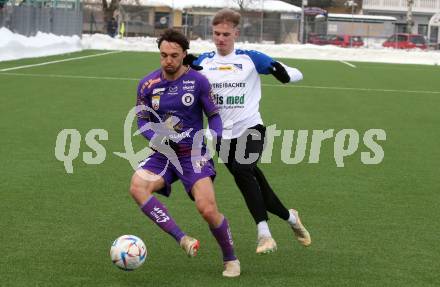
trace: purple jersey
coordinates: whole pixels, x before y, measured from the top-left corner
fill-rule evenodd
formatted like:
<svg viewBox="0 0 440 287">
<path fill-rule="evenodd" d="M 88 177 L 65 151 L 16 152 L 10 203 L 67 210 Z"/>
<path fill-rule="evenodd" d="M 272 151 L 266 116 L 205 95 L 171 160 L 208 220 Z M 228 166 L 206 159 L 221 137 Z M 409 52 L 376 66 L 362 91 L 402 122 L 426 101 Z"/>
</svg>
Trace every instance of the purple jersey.
<svg viewBox="0 0 440 287">
<path fill-rule="evenodd" d="M 219 112 L 214 102 L 213 96 L 209 82 L 206 77 L 196 71 L 189 69 L 181 76 L 177 79 L 173 81 L 165 80 L 160 69 L 151 73 L 140 81 L 137 93 L 137 105 L 144 105 L 154 110 L 156 116 L 153 112 L 145 111 L 139 111 L 137 114 L 138 118 L 143 119 L 151 123 L 164 123 L 169 130 L 178 135 L 179 145 L 192 146 L 195 134 L 199 131 L 203 129 L 203 112 L 208 118 Z M 147 133 L 143 133 L 147 138 L 151 140 Z"/>
</svg>

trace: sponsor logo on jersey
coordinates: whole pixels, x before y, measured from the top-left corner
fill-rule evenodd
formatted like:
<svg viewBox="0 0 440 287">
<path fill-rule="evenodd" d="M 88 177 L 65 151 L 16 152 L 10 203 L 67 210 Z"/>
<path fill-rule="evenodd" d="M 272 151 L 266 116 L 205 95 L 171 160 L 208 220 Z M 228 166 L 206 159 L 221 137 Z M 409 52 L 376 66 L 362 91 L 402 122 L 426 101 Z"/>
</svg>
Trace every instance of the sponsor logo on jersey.
<svg viewBox="0 0 440 287">
<path fill-rule="evenodd" d="M 182 103 L 186 106 L 191 106 L 194 102 L 194 96 L 190 93 L 185 93 L 182 97 Z"/>
<path fill-rule="evenodd" d="M 189 86 L 185 85 L 182 87 L 183 90 L 188 91 L 194 91 L 195 87 L 194 85 L 187 85 Z"/>
<path fill-rule="evenodd" d="M 172 93 L 173 93 L 177 92 L 178 88 L 176 85 L 171 85 L 169 88 L 169 92 Z"/>
<path fill-rule="evenodd" d="M 175 140 L 180 140 L 186 138 L 190 138 L 190 131 L 192 130 L 188 130 L 180 133 L 172 134 L 169 135 L 169 138 Z"/>
<path fill-rule="evenodd" d="M 242 64 L 230 63 L 224 63 L 222 64 L 217 66 L 209 67 L 209 70 L 212 71 L 230 71 L 243 70 L 243 66 Z"/>
<path fill-rule="evenodd" d="M 159 109 L 160 97 L 161 96 L 152 96 L 152 101 L 151 99 L 152 106 L 154 110 L 158 110 Z"/>
<path fill-rule="evenodd" d="M 154 95 L 158 94 L 162 94 L 165 90 L 165 88 L 155 88 L 154 90 L 153 88 L 152 94 Z"/>
<path fill-rule="evenodd" d="M 230 71 L 234 70 L 233 66 L 229 65 L 223 65 L 219 66 L 211 67 L 208 69 L 211 71 Z"/>
<path fill-rule="evenodd" d="M 242 82 L 222 82 L 220 83 L 212 83 L 211 86 L 214 89 L 231 88 L 244 88 L 246 87 L 246 83 Z"/>
<path fill-rule="evenodd" d="M 231 70 L 234 68 L 231 66 L 220 66 L 219 65 L 218 70 L 223 71 L 227 70 Z"/>
<path fill-rule="evenodd" d="M 182 84 L 183 83 L 185 85 L 194 85 L 195 84 L 195 80 L 183 80 Z"/>
<path fill-rule="evenodd" d="M 244 94 L 240 96 L 225 96 L 217 94 L 213 94 L 212 97 L 214 98 L 212 98 L 214 102 L 217 106 L 222 106 L 222 108 L 227 109 L 244 108 L 245 98 L 245 94 Z"/>
<path fill-rule="evenodd" d="M 240 106 L 244 105 L 245 97 L 244 99 L 244 94 L 241 96 L 228 96 L 226 99 L 226 104 L 229 105 L 240 105 Z"/>
</svg>

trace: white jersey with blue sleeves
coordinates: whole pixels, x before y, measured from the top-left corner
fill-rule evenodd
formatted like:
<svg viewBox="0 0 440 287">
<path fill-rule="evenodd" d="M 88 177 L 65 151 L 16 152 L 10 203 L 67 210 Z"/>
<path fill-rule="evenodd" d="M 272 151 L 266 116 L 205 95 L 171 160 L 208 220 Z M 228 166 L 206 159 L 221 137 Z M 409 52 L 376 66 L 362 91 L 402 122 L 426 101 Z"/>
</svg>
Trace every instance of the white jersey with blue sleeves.
<svg viewBox="0 0 440 287">
<path fill-rule="evenodd" d="M 223 137 L 226 139 L 237 138 L 243 134 L 247 129 L 258 124 L 263 124 L 261 116 L 259 112 L 259 104 L 261 97 L 261 82 L 259 74 L 269 74 L 274 60 L 270 57 L 257 51 L 236 49 L 227 56 L 221 56 L 215 52 L 205 53 L 201 55 L 193 64 L 203 66 L 203 70 L 199 71 L 207 77 L 211 84 L 217 106 L 218 106 L 223 123 Z"/>
</svg>

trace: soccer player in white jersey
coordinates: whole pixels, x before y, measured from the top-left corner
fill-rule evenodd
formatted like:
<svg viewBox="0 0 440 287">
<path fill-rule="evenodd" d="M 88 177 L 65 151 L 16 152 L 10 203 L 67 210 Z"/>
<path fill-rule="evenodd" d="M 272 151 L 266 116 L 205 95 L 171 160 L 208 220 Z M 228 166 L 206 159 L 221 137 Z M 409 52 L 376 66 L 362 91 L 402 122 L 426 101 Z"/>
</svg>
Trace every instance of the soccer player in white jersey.
<svg viewBox="0 0 440 287">
<path fill-rule="evenodd" d="M 240 14 L 230 9 L 222 9 L 216 13 L 212 21 L 213 38 L 217 51 L 203 53 L 197 58 L 190 54 L 185 60 L 207 77 L 211 84 L 220 113 L 224 127 L 220 155 L 227 168 L 233 176 L 257 225 L 257 244 L 256 253 L 263 254 L 274 252 L 277 247 L 276 243 L 271 234 L 268 224 L 268 212 L 276 215 L 289 223 L 297 239 L 303 245 L 308 247 L 311 243 L 310 235 L 301 222 L 298 213 L 295 209 L 288 210 L 281 202 L 270 186 L 263 173 L 256 164 L 262 153 L 264 146 L 265 128 L 259 110 L 259 104 L 261 97 L 261 83 L 259 74 L 271 74 L 283 83 L 300 81 L 303 77 L 300 71 L 280 63 L 265 54 L 251 50 L 241 50 L 234 47 L 235 41 L 239 34 L 238 26 L 241 18 Z M 251 159 L 250 154 L 257 154 L 258 158 L 250 162 L 243 159 Z M 240 153 L 240 142 L 245 142 L 245 150 Z M 220 151 L 220 147 L 218 143 L 216 149 Z"/>
</svg>

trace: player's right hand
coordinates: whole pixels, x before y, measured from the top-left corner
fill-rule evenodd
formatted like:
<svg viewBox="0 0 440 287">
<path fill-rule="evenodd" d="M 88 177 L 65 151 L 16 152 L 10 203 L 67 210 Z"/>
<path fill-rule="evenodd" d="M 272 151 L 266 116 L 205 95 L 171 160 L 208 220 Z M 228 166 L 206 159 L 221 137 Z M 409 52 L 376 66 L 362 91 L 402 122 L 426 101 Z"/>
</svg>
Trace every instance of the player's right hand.
<svg viewBox="0 0 440 287">
<path fill-rule="evenodd" d="M 183 65 L 188 65 L 193 69 L 199 71 L 203 69 L 203 67 L 198 65 L 192 64 L 199 58 L 191 54 L 187 54 L 183 60 Z"/>
</svg>

